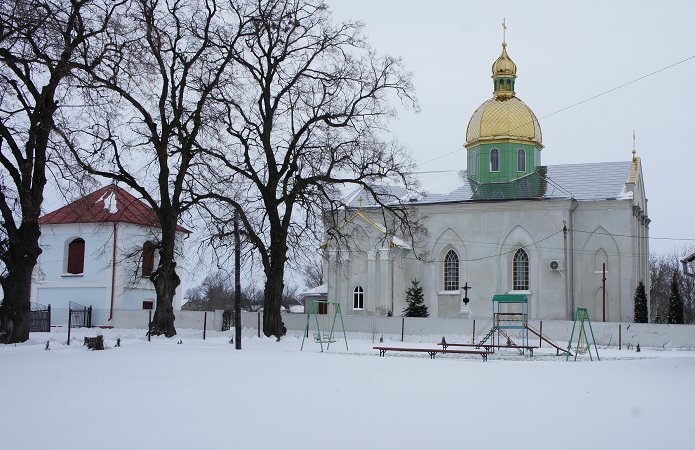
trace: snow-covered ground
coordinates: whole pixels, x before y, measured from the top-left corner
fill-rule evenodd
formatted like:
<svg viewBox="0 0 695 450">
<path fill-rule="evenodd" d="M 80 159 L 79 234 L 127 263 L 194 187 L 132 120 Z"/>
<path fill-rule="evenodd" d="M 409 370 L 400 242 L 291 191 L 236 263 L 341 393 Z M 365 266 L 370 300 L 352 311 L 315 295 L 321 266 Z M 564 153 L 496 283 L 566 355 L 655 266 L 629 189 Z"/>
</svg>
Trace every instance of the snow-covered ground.
<svg viewBox="0 0 695 450">
<path fill-rule="evenodd" d="M 692 410 L 695 403 L 695 351 L 644 349 L 640 352 L 600 348 L 601 362 L 567 362 L 548 350 L 531 358 L 500 352 L 484 363 L 480 357 L 441 355 L 432 361 L 427 354 L 389 353 L 382 359 L 372 347 L 371 336 L 350 336 L 348 352 L 342 340 L 332 344 L 330 350 L 321 354 L 319 345 L 309 340 L 300 353 L 301 336 L 289 336 L 278 342 L 245 331 L 242 352 L 229 343 L 231 334 L 210 332 L 204 342 L 200 331 L 180 330 L 177 337 L 145 339 L 143 330 L 73 330 L 72 346 L 65 345 L 66 329 L 57 329 L 50 333 L 35 333 L 27 344 L 0 347 L 0 448 L 9 450 L 32 449 L 174 450 L 215 449 L 488 449 L 504 447 L 522 449 L 669 449 L 692 448 L 695 437 Z M 92 352 L 81 346 L 83 336 L 91 336 L 104 333 L 108 350 Z M 407 345 L 431 346 L 435 339 L 412 337 Z M 43 350 L 50 338 L 50 351 Z M 447 337 L 449 342 L 465 338 Z M 114 346 L 120 336 L 121 347 Z"/>
</svg>

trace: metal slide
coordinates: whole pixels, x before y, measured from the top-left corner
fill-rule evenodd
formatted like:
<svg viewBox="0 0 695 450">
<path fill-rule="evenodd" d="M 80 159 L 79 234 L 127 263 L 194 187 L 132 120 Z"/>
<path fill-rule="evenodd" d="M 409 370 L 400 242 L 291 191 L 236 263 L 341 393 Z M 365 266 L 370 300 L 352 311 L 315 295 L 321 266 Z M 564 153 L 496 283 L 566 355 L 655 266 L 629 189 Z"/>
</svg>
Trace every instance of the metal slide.
<svg viewBox="0 0 695 450">
<path fill-rule="evenodd" d="M 545 336 L 541 335 L 539 331 L 527 324 L 526 327 L 529 331 L 537 336 L 542 340 L 549 344 L 557 350 L 559 356 L 564 356 L 568 354 L 573 357 L 572 353 L 568 352 L 566 348 L 562 348 L 557 344 L 553 341 Z"/>
</svg>

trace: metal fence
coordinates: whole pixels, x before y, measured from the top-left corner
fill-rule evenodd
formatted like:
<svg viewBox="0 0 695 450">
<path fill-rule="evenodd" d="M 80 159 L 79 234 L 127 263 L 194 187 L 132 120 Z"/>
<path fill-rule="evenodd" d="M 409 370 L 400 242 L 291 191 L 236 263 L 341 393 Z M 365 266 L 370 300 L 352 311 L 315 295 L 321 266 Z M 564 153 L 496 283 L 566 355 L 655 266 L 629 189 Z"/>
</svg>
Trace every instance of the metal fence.
<svg viewBox="0 0 695 450">
<path fill-rule="evenodd" d="M 88 307 L 71 301 L 69 304 L 69 327 L 72 328 L 88 327 L 89 329 L 92 325 L 92 306 Z"/>
<path fill-rule="evenodd" d="M 51 320 L 51 305 L 44 305 L 36 303 L 30 303 L 30 332 L 50 332 Z"/>
</svg>

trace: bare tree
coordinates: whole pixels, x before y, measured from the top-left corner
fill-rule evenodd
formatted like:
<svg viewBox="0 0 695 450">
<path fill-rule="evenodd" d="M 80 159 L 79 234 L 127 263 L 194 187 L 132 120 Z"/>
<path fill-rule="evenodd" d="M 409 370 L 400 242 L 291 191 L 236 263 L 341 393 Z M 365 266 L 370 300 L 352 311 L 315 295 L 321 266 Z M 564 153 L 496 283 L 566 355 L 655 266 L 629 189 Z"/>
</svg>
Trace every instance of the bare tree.
<svg viewBox="0 0 695 450">
<path fill-rule="evenodd" d="M 24 342 L 29 338 L 29 320 L 31 276 L 41 251 L 39 244 L 40 230 L 38 223 L 47 179 L 47 165 L 59 108 L 70 96 L 69 82 L 79 56 L 88 66 L 105 51 L 98 40 L 108 28 L 114 12 L 122 3 L 104 0 L 5 0 L 0 5 L 0 209 L 2 216 L 0 231 L 0 260 L 3 266 L 0 278 L 4 296 L 0 311 L 0 343 Z M 89 49 L 90 58 L 83 58 Z"/>
<path fill-rule="evenodd" d="M 680 260 L 686 255 L 692 253 L 693 248 L 684 248 L 679 250 L 675 250 L 666 255 L 650 255 L 650 303 L 652 320 L 662 323 L 666 323 L 669 315 L 669 300 L 671 293 L 674 274 L 681 270 Z M 695 323 L 695 279 L 679 275 L 676 279 L 683 303 L 684 308 L 684 323 Z"/>
<path fill-rule="evenodd" d="M 213 235 L 226 240 L 231 234 L 232 211 L 236 209 L 242 221 L 245 235 L 259 255 L 265 273 L 263 330 L 265 335 L 280 337 L 287 332 L 280 315 L 286 263 L 293 252 L 313 251 L 306 247 L 307 239 L 317 241 L 323 229 L 323 219 L 332 217 L 332 211 L 341 206 L 339 190 L 347 184 L 359 185 L 370 193 L 379 182 L 397 182 L 409 188 L 412 184 L 410 158 L 403 148 L 386 139 L 387 121 L 395 116 L 395 105 L 416 107 L 410 75 L 396 58 L 377 56 L 367 44 L 360 24 L 353 22 L 334 24 L 325 3 L 313 0 L 260 0 L 235 7 L 236 15 L 246 18 L 241 38 L 234 44 L 235 84 L 221 86 L 216 96 L 221 144 L 208 153 L 222 165 L 199 175 L 211 186 L 216 203 L 205 202 L 205 212 L 214 228 Z M 385 210 L 396 218 L 394 222 L 408 228 L 410 224 L 407 207 L 388 203 Z"/>
<path fill-rule="evenodd" d="M 195 194 L 195 181 L 191 175 L 196 166 L 205 163 L 201 158 L 201 150 L 214 135 L 208 115 L 211 95 L 221 83 L 230 83 L 232 54 L 231 49 L 239 35 L 240 19 L 234 12 L 220 7 L 224 3 L 213 0 L 180 0 L 176 1 L 134 0 L 120 17 L 121 28 L 110 36 L 110 53 L 98 67 L 82 66 L 86 100 L 91 127 L 66 136 L 66 142 L 80 168 L 91 174 L 116 180 L 129 186 L 156 212 L 161 228 L 159 247 L 159 265 L 150 276 L 157 294 L 157 305 L 152 324 L 152 334 L 176 335 L 172 302 L 176 289 L 180 282 L 175 263 L 176 236 L 178 221 L 202 198 Z M 93 143 L 90 149 L 84 143 L 89 140 Z"/>
</svg>

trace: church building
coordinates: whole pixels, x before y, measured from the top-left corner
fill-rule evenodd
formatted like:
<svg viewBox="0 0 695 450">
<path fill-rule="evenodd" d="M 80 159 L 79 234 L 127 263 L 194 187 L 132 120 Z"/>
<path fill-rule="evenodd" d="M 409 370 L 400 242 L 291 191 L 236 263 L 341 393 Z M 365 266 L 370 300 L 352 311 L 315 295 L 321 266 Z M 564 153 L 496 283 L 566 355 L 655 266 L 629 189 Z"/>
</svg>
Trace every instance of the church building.
<svg viewBox="0 0 695 450">
<path fill-rule="evenodd" d="M 570 320 L 578 306 L 587 308 L 592 320 L 633 322 L 634 292 L 641 281 L 649 292 L 648 244 L 649 222 L 641 163 L 633 147 L 632 158 L 624 161 L 546 166 L 542 164 L 543 145 L 541 127 L 533 111 L 516 95 L 517 66 L 509 56 L 504 41 L 501 54 L 491 67 L 495 95 L 474 110 L 466 129 L 467 169 L 459 172 L 458 187 L 451 192 L 414 194 L 398 186 L 380 188 L 394 203 L 407 206 L 417 217 L 423 218 L 427 232 L 413 243 L 386 230 L 383 213 L 368 193 L 360 188 L 346 199 L 348 221 L 343 231 L 350 234 L 350 248 L 328 247 L 324 261 L 328 300 L 340 302 L 344 315 L 399 315 L 406 305 L 405 294 L 414 279 L 422 286 L 430 317 L 491 317 L 493 294 L 524 294 L 528 300 L 528 318 Z"/>
<path fill-rule="evenodd" d="M 34 271 L 31 289 L 31 302 L 51 306 L 53 312 L 52 323 L 67 323 L 67 311 L 71 302 L 86 306 L 93 306 L 93 324 L 108 325 L 117 310 L 153 310 L 156 306 L 156 292 L 150 276 L 159 264 L 158 244 L 161 238 L 161 230 L 156 213 L 152 208 L 116 184 L 109 184 L 40 218 L 41 233 L 40 242 L 42 252 Z M 178 225 L 176 247 L 178 274 L 182 278 L 183 242 L 191 232 Z M 173 303 L 175 310 L 181 310 L 182 286 L 178 285 Z"/>
</svg>

